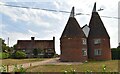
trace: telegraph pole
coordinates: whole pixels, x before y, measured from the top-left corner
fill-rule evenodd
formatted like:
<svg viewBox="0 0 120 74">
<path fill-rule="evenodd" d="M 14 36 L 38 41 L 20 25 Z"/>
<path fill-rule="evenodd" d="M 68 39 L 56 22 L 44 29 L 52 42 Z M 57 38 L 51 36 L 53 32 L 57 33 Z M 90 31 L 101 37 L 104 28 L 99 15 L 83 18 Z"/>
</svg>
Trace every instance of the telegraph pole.
<svg viewBox="0 0 120 74">
<path fill-rule="evenodd" d="M 8 43 L 7 43 L 9 47 L 9 36 L 8 38 Z"/>
</svg>

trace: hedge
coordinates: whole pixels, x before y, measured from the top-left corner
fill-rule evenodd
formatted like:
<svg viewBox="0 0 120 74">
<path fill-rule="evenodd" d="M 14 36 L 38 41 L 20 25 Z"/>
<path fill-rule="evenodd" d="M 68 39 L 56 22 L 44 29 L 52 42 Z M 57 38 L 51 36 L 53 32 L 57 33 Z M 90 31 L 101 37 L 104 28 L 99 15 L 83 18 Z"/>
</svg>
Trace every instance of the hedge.
<svg viewBox="0 0 120 74">
<path fill-rule="evenodd" d="M 17 52 L 13 53 L 11 57 L 17 59 L 21 59 L 26 58 L 26 53 L 21 51 L 15 51 Z"/>
<path fill-rule="evenodd" d="M 10 55 L 9 54 L 4 52 L 0 52 L 0 59 L 6 59 L 10 57 Z"/>
<path fill-rule="evenodd" d="M 115 60 L 119 60 L 120 58 L 120 48 L 113 48 L 112 50 L 111 48 L 112 59 Z"/>
</svg>

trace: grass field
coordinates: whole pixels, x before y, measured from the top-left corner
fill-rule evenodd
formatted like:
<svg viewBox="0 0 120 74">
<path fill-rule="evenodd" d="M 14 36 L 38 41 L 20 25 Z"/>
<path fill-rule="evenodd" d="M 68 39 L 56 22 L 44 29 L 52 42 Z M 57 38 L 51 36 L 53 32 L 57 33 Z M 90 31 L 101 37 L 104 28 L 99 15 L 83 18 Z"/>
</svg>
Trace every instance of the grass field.
<svg viewBox="0 0 120 74">
<path fill-rule="evenodd" d="M 0 65 L 7 65 L 20 64 L 33 62 L 46 60 L 45 59 L 45 58 L 32 58 L 28 59 L 0 59 Z"/>
<path fill-rule="evenodd" d="M 92 61 L 90 62 L 77 65 L 50 65 L 52 64 L 48 65 L 45 65 L 32 67 L 27 69 L 27 72 L 64 72 L 65 70 L 70 71 L 72 69 L 73 69 L 77 72 L 84 72 L 88 70 L 89 70 L 93 72 L 101 72 L 103 68 L 101 67 L 104 65 L 106 65 L 106 71 L 109 72 L 118 72 L 118 60 L 111 60 L 107 61 Z"/>
</svg>

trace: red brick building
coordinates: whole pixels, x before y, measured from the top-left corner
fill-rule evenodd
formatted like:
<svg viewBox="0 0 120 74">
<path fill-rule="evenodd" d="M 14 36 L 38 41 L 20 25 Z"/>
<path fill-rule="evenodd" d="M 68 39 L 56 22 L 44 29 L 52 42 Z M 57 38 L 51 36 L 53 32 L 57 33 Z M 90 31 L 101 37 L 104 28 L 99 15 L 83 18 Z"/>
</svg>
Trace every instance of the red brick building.
<svg viewBox="0 0 120 74">
<path fill-rule="evenodd" d="M 96 10 L 96 4 L 95 2 L 94 7 L 92 13 L 91 20 L 90 18 L 89 26 L 85 25 L 81 30 L 81 28 L 78 23 L 74 16 L 74 6 L 72 9 L 69 19 L 67 23 L 60 39 L 60 47 L 61 53 L 60 60 L 63 61 L 76 61 L 76 62 L 78 61 L 83 62 L 89 59 L 100 60 L 110 60 L 111 58 L 110 42 L 110 38 L 104 25 L 97 11 Z M 85 31 L 85 28 L 87 28 L 87 31 Z M 88 33 L 85 33 L 86 32 Z"/>
<path fill-rule="evenodd" d="M 55 37 L 53 37 L 53 40 L 35 40 L 34 37 L 31 37 L 31 40 L 18 40 L 17 43 L 17 48 L 16 46 L 17 50 L 19 50 L 24 51 L 27 55 L 27 57 L 53 57 L 55 53 Z M 34 51 L 38 52 L 37 53 L 37 55 L 34 54 Z"/>
<path fill-rule="evenodd" d="M 86 37 L 84 33 L 78 23 L 75 17 L 74 16 L 74 7 L 73 7 L 68 21 L 64 30 L 60 39 L 60 45 L 61 53 L 60 60 L 63 61 L 86 61 L 87 59 L 87 48 Z"/>
<path fill-rule="evenodd" d="M 88 56 L 90 59 L 101 60 L 107 60 L 111 59 L 111 55 L 110 44 L 110 38 L 106 29 L 97 11 L 96 10 L 96 4 L 95 2 L 94 7 L 92 13 L 92 14 L 89 24 L 90 32 L 89 30 L 88 41 Z"/>
</svg>

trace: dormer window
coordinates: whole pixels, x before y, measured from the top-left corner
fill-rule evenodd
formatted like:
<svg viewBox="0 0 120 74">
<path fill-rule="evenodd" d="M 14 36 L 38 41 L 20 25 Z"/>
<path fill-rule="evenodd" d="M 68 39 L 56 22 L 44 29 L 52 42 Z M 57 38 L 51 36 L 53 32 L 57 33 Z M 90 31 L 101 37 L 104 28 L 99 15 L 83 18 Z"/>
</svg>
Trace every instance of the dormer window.
<svg viewBox="0 0 120 74">
<path fill-rule="evenodd" d="M 101 39 L 94 39 L 94 44 L 100 44 L 101 43 Z"/>
<path fill-rule="evenodd" d="M 87 44 L 87 42 L 86 38 L 82 38 L 82 44 L 85 45 Z"/>
</svg>

